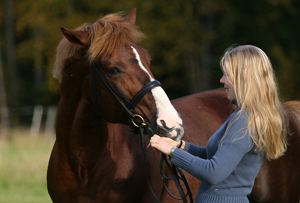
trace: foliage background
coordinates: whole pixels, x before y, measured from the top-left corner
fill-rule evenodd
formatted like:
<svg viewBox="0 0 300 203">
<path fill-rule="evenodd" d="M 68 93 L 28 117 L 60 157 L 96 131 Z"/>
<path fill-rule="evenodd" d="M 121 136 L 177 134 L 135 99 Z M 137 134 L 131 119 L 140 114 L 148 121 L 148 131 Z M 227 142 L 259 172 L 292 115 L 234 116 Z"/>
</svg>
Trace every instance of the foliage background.
<svg viewBox="0 0 300 203">
<path fill-rule="evenodd" d="M 219 80 L 221 76 L 219 65 L 220 58 L 226 49 L 234 44 L 253 44 L 263 49 L 271 59 L 277 76 L 283 101 L 300 99 L 300 31 L 299 27 L 300 17 L 300 0 L 166 0 L 42 0 L 0 0 L 0 127 L 17 127 L 21 125 L 29 125 L 31 121 L 33 105 L 39 104 L 44 106 L 57 105 L 60 97 L 59 90 L 59 85 L 52 77 L 52 72 L 56 46 L 63 37 L 60 30 L 61 26 L 73 29 L 86 22 L 93 22 L 99 17 L 112 12 L 124 11 L 128 12 L 133 8 L 137 8 L 137 25 L 149 37 L 139 45 L 149 50 L 152 57 L 152 71 L 156 78 L 162 83 L 163 87 L 171 99 L 206 90 L 221 87 Z M 46 169 L 53 141 L 32 140 L 27 136 L 20 135 L 21 139 L 0 140 L 0 202 L 50 202 L 45 183 Z M 4 134 L 1 130 L 0 137 Z"/>
<path fill-rule="evenodd" d="M 125 14 L 133 8 L 137 8 L 137 25 L 149 37 L 139 45 L 149 50 L 152 57 L 152 71 L 157 79 L 162 83 L 163 87 L 171 99 L 198 92 L 220 87 L 219 80 L 221 76 L 219 61 L 226 48 L 234 44 L 253 44 L 263 49 L 271 59 L 277 74 L 282 97 L 284 101 L 300 98 L 299 62 L 300 46 L 299 30 L 300 14 L 300 1 L 294 0 L 253 0 L 249 1 L 229 0 L 218 1 L 214 0 L 126 0 L 103 0 L 99 1 L 89 0 L 82 1 L 78 0 L 0 0 L 0 42 L 1 66 L 3 74 L 3 79 L 0 83 L 4 85 L 6 96 L 5 101 L 9 111 L 12 126 L 26 122 L 26 118 L 21 118 L 21 107 L 39 104 L 46 106 L 59 103 L 59 85 L 52 77 L 52 71 L 56 46 L 62 38 L 60 27 L 76 28 L 85 22 L 93 22 L 99 17 L 112 12 L 125 11 Z"/>
</svg>

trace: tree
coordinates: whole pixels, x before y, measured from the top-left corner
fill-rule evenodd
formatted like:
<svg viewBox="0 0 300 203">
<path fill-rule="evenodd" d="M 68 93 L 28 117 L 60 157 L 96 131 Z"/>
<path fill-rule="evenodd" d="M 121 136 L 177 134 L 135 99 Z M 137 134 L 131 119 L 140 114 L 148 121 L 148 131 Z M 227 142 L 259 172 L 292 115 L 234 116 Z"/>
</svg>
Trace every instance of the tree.
<svg viewBox="0 0 300 203">
<path fill-rule="evenodd" d="M 9 134 L 8 133 L 10 126 L 10 122 L 9 113 L 7 103 L 6 97 L 7 99 L 6 93 L 4 80 L 3 71 L 3 66 L 1 54 L 1 48 L 0 50 L 0 110 L 1 126 L 1 130 L 0 135 L 3 137 L 5 137 Z"/>
<path fill-rule="evenodd" d="M 9 81 L 10 98 L 11 98 L 10 102 L 13 106 L 17 106 L 19 99 L 19 80 L 17 66 L 16 48 L 14 20 L 15 20 L 14 11 L 15 13 L 15 4 L 14 6 L 15 1 L 13 0 L 6 0 L 5 3 L 5 32 L 6 54 L 6 62 L 10 80 Z"/>
</svg>

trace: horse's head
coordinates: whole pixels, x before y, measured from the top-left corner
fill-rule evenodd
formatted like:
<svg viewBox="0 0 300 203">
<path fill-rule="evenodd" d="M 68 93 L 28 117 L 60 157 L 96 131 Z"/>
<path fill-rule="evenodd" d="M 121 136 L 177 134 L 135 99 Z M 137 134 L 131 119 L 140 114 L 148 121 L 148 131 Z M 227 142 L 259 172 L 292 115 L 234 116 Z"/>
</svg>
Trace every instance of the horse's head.
<svg viewBox="0 0 300 203">
<path fill-rule="evenodd" d="M 100 79 L 102 75 L 112 88 L 121 95 L 116 94 L 117 98 L 126 105 L 126 101 L 131 101 L 134 97 L 142 88 L 155 79 L 150 70 L 150 56 L 148 52 L 134 43 L 144 35 L 135 27 L 136 15 L 136 9 L 132 9 L 124 19 L 116 14 L 110 14 L 100 19 L 96 22 L 92 24 L 86 24 L 74 30 L 63 28 L 61 29 L 66 39 L 75 47 L 81 51 L 88 62 L 97 69 L 89 71 L 90 90 L 94 85 L 94 94 L 91 90 L 90 100 L 94 102 L 103 118 L 110 122 L 115 122 L 127 123 L 127 113 L 121 107 L 108 89 Z M 175 110 L 163 89 L 159 86 L 155 86 L 154 88 L 150 88 L 148 92 L 140 98 L 136 105 L 132 110 L 132 114 L 137 114 L 144 118 L 148 124 L 152 126 L 154 133 L 175 139 L 180 139 L 183 135 L 182 121 L 176 110 Z M 99 77 L 93 71 L 99 72 Z"/>
</svg>

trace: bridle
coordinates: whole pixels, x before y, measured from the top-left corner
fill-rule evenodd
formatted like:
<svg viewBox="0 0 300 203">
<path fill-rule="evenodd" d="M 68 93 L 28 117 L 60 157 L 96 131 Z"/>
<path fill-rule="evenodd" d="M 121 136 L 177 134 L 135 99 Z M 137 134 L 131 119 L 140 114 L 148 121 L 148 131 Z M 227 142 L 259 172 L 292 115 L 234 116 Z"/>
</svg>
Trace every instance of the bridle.
<svg viewBox="0 0 300 203">
<path fill-rule="evenodd" d="M 97 111 L 99 111 L 99 106 L 97 102 L 97 91 L 96 86 L 95 71 L 99 77 L 109 91 L 127 114 L 129 123 L 132 130 L 137 133 L 137 131 L 140 135 L 143 163 L 147 181 L 149 187 L 153 195 L 158 202 L 161 203 L 159 199 L 155 194 L 150 184 L 147 174 L 145 159 L 145 154 L 144 147 L 145 149 L 144 135 L 144 131 L 151 138 L 154 134 L 150 124 L 146 122 L 142 116 L 138 114 L 134 114 L 132 111 L 137 105 L 144 96 L 155 87 L 161 86 L 161 84 L 158 80 L 151 81 L 147 84 L 135 95 L 131 101 L 128 100 L 121 95 L 118 91 L 114 89 L 98 69 L 94 62 L 90 62 L 90 67 L 92 80 L 93 96 L 94 104 Z M 187 182 L 180 168 L 171 165 L 168 156 L 162 154 L 160 169 L 164 186 L 167 192 L 174 198 L 178 200 L 182 199 L 184 203 L 188 203 L 186 196 L 190 196 L 190 203 L 194 202 L 192 201 L 192 195 Z M 176 197 L 170 193 L 165 184 L 165 179 L 173 180 L 180 194 L 181 198 Z M 163 173 L 163 161 L 164 161 L 172 177 L 166 177 Z M 187 194 L 185 195 L 182 187 L 180 184 L 179 180 L 183 181 L 187 190 Z M 134 118 L 137 118 L 141 120 L 139 124 L 135 122 Z M 120 98 L 127 103 L 128 107 L 119 99 Z"/>
<path fill-rule="evenodd" d="M 135 95 L 131 101 L 128 100 L 121 95 L 118 91 L 114 89 L 98 69 L 96 65 L 92 62 L 90 62 L 90 66 L 92 78 L 94 102 L 96 109 L 99 110 L 99 106 L 97 102 L 97 98 L 96 83 L 94 71 L 95 71 L 104 84 L 122 108 L 127 114 L 129 118 L 130 122 L 131 122 L 136 126 L 138 125 L 132 120 L 136 117 L 140 118 L 143 122 L 144 120 L 141 115 L 135 114 L 131 111 L 136 107 L 139 102 L 144 96 L 146 94 L 154 88 L 158 86 L 162 86 L 160 82 L 156 80 L 150 82 L 146 85 Z M 128 107 L 119 99 L 120 98 L 128 104 Z"/>
</svg>

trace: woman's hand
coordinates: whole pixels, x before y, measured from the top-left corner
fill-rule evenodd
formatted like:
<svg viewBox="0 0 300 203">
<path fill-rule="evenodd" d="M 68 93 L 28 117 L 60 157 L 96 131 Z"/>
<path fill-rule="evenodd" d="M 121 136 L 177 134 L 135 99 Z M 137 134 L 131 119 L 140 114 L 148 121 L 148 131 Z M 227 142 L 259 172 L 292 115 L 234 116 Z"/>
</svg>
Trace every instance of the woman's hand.
<svg viewBox="0 0 300 203">
<path fill-rule="evenodd" d="M 176 147 L 178 147 L 180 143 L 180 141 L 175 141 L 169 138 L 165 137 L 161 137 L 157 135 L 155 135 L 151 137 L 150 142 L 151 147 L 158 150 L 159 151 L 167 155 L 170 155 L 171 148 Z M 150 147 L 148 144 L 148 148 Z"/>
</svg>

